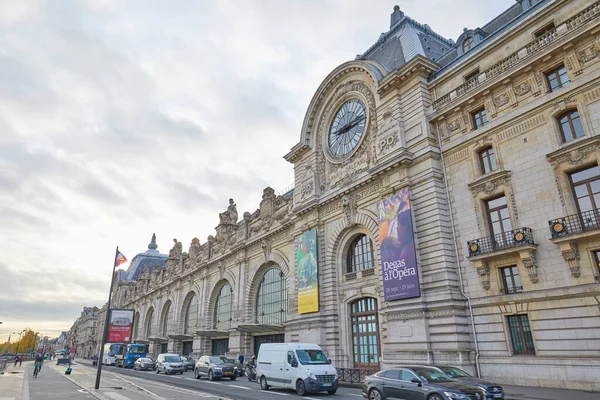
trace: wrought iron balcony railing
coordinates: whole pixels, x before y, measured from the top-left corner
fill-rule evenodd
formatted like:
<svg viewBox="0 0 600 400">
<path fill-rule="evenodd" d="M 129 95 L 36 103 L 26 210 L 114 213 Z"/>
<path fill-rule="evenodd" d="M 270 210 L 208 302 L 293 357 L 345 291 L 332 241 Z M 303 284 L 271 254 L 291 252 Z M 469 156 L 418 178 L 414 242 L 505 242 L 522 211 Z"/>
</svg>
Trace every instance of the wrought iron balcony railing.
<svg viewBox="0 0 600 400">
<path fill-rule="evenodd" d="M 517 287 L 507 288 L 501 288 L 500 290 L 501 294 L 505 295 L 508 294 L 512 294 L 519 293 L 523 292 L 523 287 L 521 286 L 515 286 Z"/>
<path fill-rule="evenodd" d="M 527 245 L 535 245 L 531 229 L 525 227 L 492 236 L 482 238 L 473 240 L 467 242 L 469 251 L 469 257 L 481 255 L 516 247 Z"/>
<path fill-rule="evenodd" d="M 553 239 L 559 238 L 571 235 L 583 233 L 600 229 L 600 209 L 597 209 L 577 214 L 564 217 L 549 221 L 549 226 L 551 233 Z"/>
</svg>

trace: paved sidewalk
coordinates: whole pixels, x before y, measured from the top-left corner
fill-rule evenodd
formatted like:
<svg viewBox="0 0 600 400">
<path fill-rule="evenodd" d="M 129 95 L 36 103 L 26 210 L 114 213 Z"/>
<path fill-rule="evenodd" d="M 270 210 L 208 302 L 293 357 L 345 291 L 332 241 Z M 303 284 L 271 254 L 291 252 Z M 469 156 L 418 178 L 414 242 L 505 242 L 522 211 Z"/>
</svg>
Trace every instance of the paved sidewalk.
<svg viewBox="0 0 600 400">
<path fill-rule="evenodd" d="M 9 362 L 6 368 L 0 376 L 0 400 L 22 400 L 22 393 L 24 373 L 23 372 L 26 365 L 14 367 L 12 362 Z"/>
<path fill-rule="evenodd" d="M 504 389 L 507 400 L 600 400 L 600 392 L 590 392 L 575 390 L 551 388 L 531 387 L 502 385 L 503 389 Z"/>
<path fill-rule="evenodd" d="M 36 378 L 33 377 L 34 364 L 30 362 L 25 371 L 24 381 L 25 381 L 22 400 L 50 400 L 55 399 L 84 400 L 91 400 L 96 398 L 75 384 L 61 376 L 64 372 L 66 368 L 64 367 L 59 370 L 51 367 L 51 361 L 42 366 L 41 370 Z M 26 396 L 28 393 L 28 399 Z"/>
</svg>

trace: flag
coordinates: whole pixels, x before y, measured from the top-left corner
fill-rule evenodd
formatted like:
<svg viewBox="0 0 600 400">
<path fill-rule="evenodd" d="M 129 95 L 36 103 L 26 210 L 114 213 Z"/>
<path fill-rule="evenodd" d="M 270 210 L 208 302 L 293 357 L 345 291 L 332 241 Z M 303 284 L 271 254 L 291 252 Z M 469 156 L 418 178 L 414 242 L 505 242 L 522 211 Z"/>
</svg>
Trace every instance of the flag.
<svg viewBox="0 0 600 400">
<path fill-rule="evenodd" d="M 121 264 L 128 261 L 124 255 L 119 251 L 117 251 L 117 253 L 115 261 L 115 267 L 117 267 Z"/>
</svg>

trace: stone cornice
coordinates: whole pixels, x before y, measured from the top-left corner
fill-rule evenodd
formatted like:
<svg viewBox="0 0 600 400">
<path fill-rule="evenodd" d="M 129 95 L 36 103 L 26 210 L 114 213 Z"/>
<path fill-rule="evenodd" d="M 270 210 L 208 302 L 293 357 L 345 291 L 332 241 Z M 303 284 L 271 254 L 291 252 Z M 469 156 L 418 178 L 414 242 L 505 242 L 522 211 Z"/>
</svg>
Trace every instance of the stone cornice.
<svg viewBox="0 0 600 400">
<path fill-rule="evenodd" d="M 383 96 L 409 79 L 415 76 L 419 76 L 426 79 L 427 77 L 441 66 L 421 55 L 417 55 L 406 64 L 389 74 L 379 82 L 378 95 Z"/>
<path fill-rule="evenodd" d="M 566 162 L 575 165 L 580 161 L 588 154 L 592 152 L 600 152 L 600 136 L 593 136 L 591 137 L 584 138 L 567 143 L 557 150 L 546 155 L 547 160 L 553 165 L 561 164 Z"/>
</svg>

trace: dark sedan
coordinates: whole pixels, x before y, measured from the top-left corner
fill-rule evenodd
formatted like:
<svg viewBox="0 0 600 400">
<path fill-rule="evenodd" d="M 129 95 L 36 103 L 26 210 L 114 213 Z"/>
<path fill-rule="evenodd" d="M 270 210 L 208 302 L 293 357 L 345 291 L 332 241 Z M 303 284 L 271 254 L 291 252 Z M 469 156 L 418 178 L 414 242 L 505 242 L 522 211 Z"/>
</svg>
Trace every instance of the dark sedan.
<svg viewBox="0 0 600 400">
<path fill-rule="evenodd" d="M 181 356 L 181 360 L 184 365 L 184 371 L 193 370 L 194 370 L 195 362 L 196 361 L 192 358 L 188 356 Z"/>
<path fill-rule="evenodd" d="M 415 366 L 404 366 L 381 371 L 364 379 L 362 392 L 364 397 L 370 400 L 392 399 L 391 398 L 411 400 L 485 400 L 484 389 L 454 380 L 436 368 Z"/>
<path fill-rule="evenodd" d="M 474 377 L 461 369 L 455 367 L 435 365 L 434 367 L 440 370 L 452 378 L 464 383 L 479 387 L 484 390 L 485 398 L 486 400 L 493 399 L 497 399 L 504 400 L 504 393 L 501 385 L 485 380 Z"/>
<path fill-rule="evenodd" d="M 211 381 L 222 378 L 228 378 L 234 381 L 237 377 L 235 373 L 235 367 L 233 364 L 226 362 L 221 358 L 216 356 L 202 356 L 196 363 L 194 370 L 194 375 L 196 379 L 200 379 L 202 376 L 206 376 Z"/>
<path fill-rule="evenodd" d="M 154 363 L 152 359 L 143 357 L 142 358 L 138 358 L 134 363 L 133 369 L 136 370 L 140 371 L 145 370 L 153 370 L 154 368 Z"/>
</svg>

